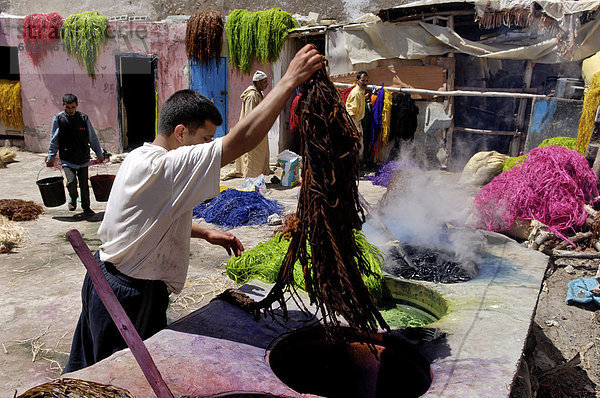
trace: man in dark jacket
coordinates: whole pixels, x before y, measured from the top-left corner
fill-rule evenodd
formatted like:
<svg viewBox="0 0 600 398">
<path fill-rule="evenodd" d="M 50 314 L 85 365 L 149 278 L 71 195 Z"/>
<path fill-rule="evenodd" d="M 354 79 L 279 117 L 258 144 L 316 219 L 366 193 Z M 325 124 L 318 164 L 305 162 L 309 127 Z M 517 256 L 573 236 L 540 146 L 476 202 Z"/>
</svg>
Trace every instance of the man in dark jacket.
<svg viewBox="0 0 600 398">
<path fill-rule="evenodd" d="M 90 199 L 88 179 L 88 167 L 90 163 L 90 147 L 94 150 L 98 161 L 103 162 L 103 154 L 96 134 L 87 115 L 77 110 L 78 100 L 74 94 L 64 94 L 62 104 L 65 110 L 53 116 L 51 132 L 51 137 L 46 165 L 50 167 L 54 166 L 56 153 L 59 153 L 60 160 L 67 179 L 67 189 L 69 193 L 68 209 L 72 211 L 76 209 L 78 194 L 76 185 L 79 185 L 81 196 L 81 204 L 85 216 L 94 216 L 94 212 L 90 207 Z"/>
</svg>

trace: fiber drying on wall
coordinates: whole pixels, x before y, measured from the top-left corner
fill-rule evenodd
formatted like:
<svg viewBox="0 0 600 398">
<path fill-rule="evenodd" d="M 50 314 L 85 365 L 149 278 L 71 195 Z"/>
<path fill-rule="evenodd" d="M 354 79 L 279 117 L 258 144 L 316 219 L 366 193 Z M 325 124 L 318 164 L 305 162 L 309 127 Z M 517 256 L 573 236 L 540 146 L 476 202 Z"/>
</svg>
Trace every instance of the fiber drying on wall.
<svg viewBox="0 0 600 398">
<path fill-rule="evenodd" d="M 363 159 L 367 162 L 371 161 L 378 162 L 386 161 L 383 157 L 383 150 L 388 144 L 401 139 L 408 140 L 413 138 L 417 125 L 417 117 L 419 110 L 414 101 L 409 94 L 393 94 L 388 90 L 382 87 L 374 97 L 374 101 L 371 112 L 365 112 L 365 118 L 370 117 L 369 123 L 363 123 L 364 133 L 366 138 Z M 366 124 L 369 128 L 364 128 Z M 397 145 L 397 141 L 392 144 Z"/>
<path fill-rule="evenodd" d="M 22 105 L 21 98 L 21 85 L 19 81 L 0 79 L 0 120 L 4 126 L 14 128 L 19 130 L 23 128 Z"/>
<path fill-rule="evenodd" d="M 223 17 L 220 13 L 213 11 L 207 11 L 194 14 L 190 18 L 187 23 L 186 30 L 186 53 L 189 60 L 193 60 L 201 64 L 210 65 L 212 60 L 220 56 L 222 47 L 222 39 L 224 27 Z"/>
<path fill-rule="evenodd" d="M 90 77 L 95 78 L 96 63 L 101 50 L 101 46 L 106 40 L 108 33 L 108 18 L 99 14 L 98 12 L 83 12 L 85 13 L 75 14 L 66 18 L 60 31 L 60 36 L 63 47 L 67 53 L 75 57 L 81 67 L 85 68 Z"/>
<path fill-rule="evenodd" d="M 240 9 L 235 9 L 228 15 L 226 23 L 226 32 L 229 50 L 229 62 L 233 67 L 246 74 L 250 74 L 254 56 L 263 64 L 276 61 L 278 58 L 289 31 L 299 26 L 290 14 L 278 8 L 273 8 L 269 10 L 253 12 Z"/>
<path fill-rule="evenodd" d="M 596 72 L 593 77 L 591 85 L 588 91 L 585 95 L 584 100 L 583 107 L 578 129 L 577 141 L 575 149 L 581 154 L 585 155 L 592 135 L 596 113 L 600 102 L 600 72 Z"/>
<path fill-rule="evenodd" d="M 38 65 L 48 52 L 60 50 L 58 39 L 60 38 L 60 32 L 63 22 L 63 18 L 57 13 L 41 14 L 31 14 L 25 17 L 22 24 L 23 34 L 24 48 L 34 65 Z"/>
</svg>

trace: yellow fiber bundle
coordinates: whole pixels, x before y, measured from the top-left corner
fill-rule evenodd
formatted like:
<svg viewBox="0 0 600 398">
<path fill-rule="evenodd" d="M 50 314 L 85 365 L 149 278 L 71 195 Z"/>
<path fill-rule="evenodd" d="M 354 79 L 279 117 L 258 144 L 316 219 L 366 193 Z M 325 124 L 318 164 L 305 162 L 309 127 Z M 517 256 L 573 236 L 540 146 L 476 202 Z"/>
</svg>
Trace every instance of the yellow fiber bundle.
<svg viewBox="0 0 600 398">
<path fill-rule="evenodd" d="M 0 79 L 0 121 L 7 127 L 15 128 L 19 130 L 23 128 L 22 105 L 21 98 L 21 86 L 19 81 Z"/>
<path fill-rule="evenodd" d="M 18 149 L 14 147 L 5 146 L 5 147 L 0 148 L 0 160 L 4 163 L 9 163 L 14 161 L 16 157 Z"/>
<path fill-rule="evenodd" d="M 585 94 L 582 113 L 579 123 L 576 146 L 575 150 L 584 155 L 586 153 L 593 130 L 596 112 L 600 101 L 600 71 L 594 74 L 591 85 L 588 92 Z"/>
<path fill-rule="evenodd" d="M 0 253 L 4 253 L 8 252 L 15 246 L 19 246 L 24 242 L 26 237 L 26 233 L 23 227 L 22 227 L 16 222 L 10 220 L 6 217 L 0 214 Z"/>
<path fill-rule="evenodd" d="M 382 126 L 381 141 L 383 145 L 387 145 L 390 133 L 391 114 L 392 100 L 393 94 L 388 90 L 384 89 L 384 102 L 382 112 Z"/>
</svg>

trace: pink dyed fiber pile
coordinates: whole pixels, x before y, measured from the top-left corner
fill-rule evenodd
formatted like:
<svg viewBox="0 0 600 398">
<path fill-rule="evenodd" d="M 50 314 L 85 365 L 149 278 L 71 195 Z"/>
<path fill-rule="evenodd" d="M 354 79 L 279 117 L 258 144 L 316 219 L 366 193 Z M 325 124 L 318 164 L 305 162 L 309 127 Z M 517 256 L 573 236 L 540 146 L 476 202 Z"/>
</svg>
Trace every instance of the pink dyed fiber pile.
<svg viewBox="0 0 600 398">
<path fill-rule="evenodd" d="M 507 230 L 514 226 L 516 218 L 527 220 L 535 219 L 547 225 L 551 230 L 562 231 L 577 226 L 582 226 L 587 217 L 584 205 L 593 201 L 598 195 L 597 182 L 598 178 L 589 166 L 585 158 L 579 153 L 561 146 L 533 148 L 521 166 L 510 169 L 497 176 L 489 183 L 481 189 L 475 199 L 475 215 L 479 221 L 479 226 L 484 226 L 487 230 L 499 232 Z"/>
</svg>

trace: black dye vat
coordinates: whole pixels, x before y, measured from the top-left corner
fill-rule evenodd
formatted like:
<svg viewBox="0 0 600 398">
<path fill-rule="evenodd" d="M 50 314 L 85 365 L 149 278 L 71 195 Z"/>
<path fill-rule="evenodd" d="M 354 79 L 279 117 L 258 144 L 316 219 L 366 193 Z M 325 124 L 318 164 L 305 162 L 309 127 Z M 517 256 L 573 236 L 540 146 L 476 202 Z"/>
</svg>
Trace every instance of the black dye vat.
<svg viewBox="0 0 600 398">
<path fill-rule="evenodd" d="M 478 272 L 476 264 L 472 262 L 462 264 L 456 259 L 456 255 L 448 251 L 417 246 L 407 245 L 403 245 L 403 249 L 412 264 L 410 266 L 399 253 L 392 253 L 390 260 L 384 268 L 387 273 L 406 279 L 421 280 L 439 283 L 455 283 L 464 282 L 472 279 Z"/>
<path fill-rule="evenodd" d="M 337 332 L 342 334 L 332 340 L 323 327 L 301 329 L 281 337 L 274 342 L 267 352 L 267 360 L 273 371 L 285 384 L 299 393 L 310 394 L 331 398 L 384 398 L 397 397 L 408 398 L 419 397 L 427 391 L 433 381 L 429 361 L 413 345 L 398 337 L 377 333 L 366 335 L 347 327 L 340 328 Z"/>
</svg>

